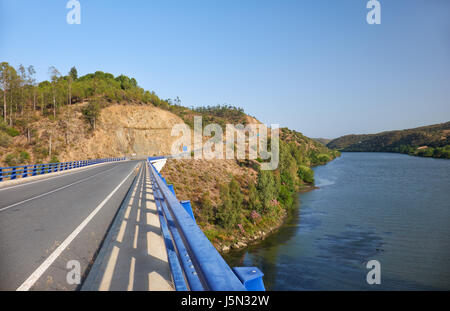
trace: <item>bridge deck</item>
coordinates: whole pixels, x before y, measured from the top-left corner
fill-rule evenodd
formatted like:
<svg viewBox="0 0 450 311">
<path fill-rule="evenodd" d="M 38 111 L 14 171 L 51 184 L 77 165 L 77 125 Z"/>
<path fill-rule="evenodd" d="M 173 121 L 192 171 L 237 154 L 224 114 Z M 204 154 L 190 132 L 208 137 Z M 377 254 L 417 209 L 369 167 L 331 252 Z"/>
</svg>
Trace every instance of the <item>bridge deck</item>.
<svg viewBox="0 0 450 311">
<path fill-rule="evenodd" d="M 167 254 L 162 234 L 148 169 L 147 165 L 142 165 L 139 175 L 122 205 L 115 219 L 96 260 L 81 290 L 134 290 L 143 291 L 174 290 Z"/>
<path fill-rule="evenodd" d="M 31 177 L 25 179 L 25 183 L 18 185 L 9 185 L 0 189 L 0 290 L 76 290 L 79 286 L 76 280 L 67 281 L 69 271 L 78 272 L 83 276 L 90 265 L 136 175 L 135 170 L 139 163 L 135 161 L 124 161 L 89 167 L 75 171 L 66 171 L 56 176 L 52 176 L 37 180 Z M 69 264 L 78 262 L 78 269 L 71 268 Z"/>
</svg>

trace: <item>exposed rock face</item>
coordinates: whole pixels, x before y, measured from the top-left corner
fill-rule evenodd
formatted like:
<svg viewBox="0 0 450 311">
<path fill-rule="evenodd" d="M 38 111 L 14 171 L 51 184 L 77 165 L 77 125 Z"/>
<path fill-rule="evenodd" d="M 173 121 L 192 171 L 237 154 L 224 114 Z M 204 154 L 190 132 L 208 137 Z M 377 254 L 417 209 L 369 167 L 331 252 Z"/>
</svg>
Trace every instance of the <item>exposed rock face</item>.
<svg viewBox="0 0 450 311">
<path fill-rule="evenodd" d="M 177 137 L 172 137 L 171 132 L 172 128 L 175 124 L 184 123 L 178 116 L 167 111 L 152 106 L 134 105 L 113 105 L 102 110 L 97 125 L 96 131 L 92 133 L 90 137 L 77 143 L 77 148 L 65 151 L 63 157 L 72 159 L 83 158 L 87 155 L 92 155 L 99 158 L 135 154 L 139 156 L 158 155 L 163 155 L 170 154 L 171 145 Z"/>
</svg>

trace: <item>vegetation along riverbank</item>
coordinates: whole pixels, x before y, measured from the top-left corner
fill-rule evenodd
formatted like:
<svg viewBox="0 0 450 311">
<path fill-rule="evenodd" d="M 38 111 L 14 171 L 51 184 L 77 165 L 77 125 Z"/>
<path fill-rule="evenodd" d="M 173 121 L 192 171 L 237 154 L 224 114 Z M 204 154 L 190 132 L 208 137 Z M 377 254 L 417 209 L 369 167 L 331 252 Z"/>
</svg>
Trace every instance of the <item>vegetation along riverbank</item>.
<svg viewBox="0 0 450 311">
<path fill-rule="evenodd" d="M 280 137 L 280 163 L 277 169 L 273 171 L 266 171 L 260 170 L 258 161 L 216 160 L 195 160 L 191 159 L 179 160 L 170 159 L 162 171 L 168 182 L 173 184 L 179 200 L 190 198 L 197 222 L 207 236 L 220 252 L 227 252 L 233 249 L 243 248 L 250 244 L 263 239 L 282 225 L 287 216 L 297 205 L 298 192 L 314 189 L 314 173 L 311 167 L 328 163 L 341 154 L 329 149 L 320 143 L 304 136 L 298 132 L 283 128 Z"/>
</svg>

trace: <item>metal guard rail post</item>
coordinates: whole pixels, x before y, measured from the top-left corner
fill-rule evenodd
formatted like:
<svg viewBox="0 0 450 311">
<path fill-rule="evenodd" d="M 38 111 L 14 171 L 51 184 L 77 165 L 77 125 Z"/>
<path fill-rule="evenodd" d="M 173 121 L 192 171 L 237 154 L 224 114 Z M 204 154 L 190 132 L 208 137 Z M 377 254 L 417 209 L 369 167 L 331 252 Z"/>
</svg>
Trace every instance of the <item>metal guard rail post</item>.
<svg viewBox="0 0 450 311">
<path fill-rule="evenodd" d="M 154 188 L 155 202 L 160 213 L 161 225 L 168 252 L 169 261 L 177 290 L 186 290 L 184 284 L 177 286 L 183 278 L 190 290 L 237 291 L 243 291 L 247 290 L 260 291 L 265 291 L 262 279 L 263 274 L 257 267 L 239 267 L 231 269 L 219 253 L 200 229 L 189 212 L 190 208 L 178 201 L 174 192 L 170 189 L 161 175 L 156 169 L 151 162 L 165 157 L 148 158 L 148 163 Z M 173 255 L 174 249 L 177 255 L 178 262 L 173 262 Z M 183 275 L 179 276 L 181 266 Z"/>
<path fill-rule="evenodd" d="M 91 160 L 74 161 L 54 163 L 42 164 L 37 164 L 20 166 L 6 167 L 0 167 L 0 182 L 8 179 L 13 180 L 20 178 L 26 178 L 31 176 L 35 176 L 55 172 L 88 166 L 100 163 L 111 162 L 123 161 L 127 159 L 126 157 L 120 157 L 116 158 L 112 158 Z"/>
</svg>

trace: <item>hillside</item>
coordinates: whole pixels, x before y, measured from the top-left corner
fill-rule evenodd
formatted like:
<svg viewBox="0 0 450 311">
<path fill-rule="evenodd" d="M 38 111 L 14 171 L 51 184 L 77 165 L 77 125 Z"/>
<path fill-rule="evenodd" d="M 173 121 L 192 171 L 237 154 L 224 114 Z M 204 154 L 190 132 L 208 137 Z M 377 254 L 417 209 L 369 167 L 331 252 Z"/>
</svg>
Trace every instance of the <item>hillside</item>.
<svg viewBox="0 0 450 311">
<path fill-rule="evenodd" d="M 1 88 L 0 98 L 3 98 L 2 119 L 0 123 L 0 166 L 8 166 L 120 156 L 138 155 L 142 156 L 167 155 L 171 153 L 171 145 L 177 137 L 171 137 L 172 125 L 185 123 L 192 128 L 194 116 L 202 116 L 204 126 L 209 123 L 226 124 L 249 124 L 260 123 L 257 119 L 246 114 L 242 109 L 229 106 L 218 106 L 195 108 L 182 107 L 179 100 L 162 100 L 153 92 L 146 91 L 139 87 L 136 80 L 122 75 L 115 77 L 110 73 L 98 72 L 78 78 L 75 67 L 69 74 L 64 76 L 54 72 L 50 81 L 32 82 L 32 70 L 27 74 L 21 68 L 17 71 L 5 63 L 0 63 Z M 314 173 L 311 167 L 324 164 L 339 156 L 339 152 L 330 150 L 322 144 L 290 129 L 282 128 L 280 132 L 280 156 L 278 168 L 273 171 L 260 170 L 261 160 L 181 160 L 169 159 L 162 173 L 174 186 L 179 199 L 191 200 L 196 218 L 201 228 L 220 251 L 243 247 L 252 241 L 263 238 L 282 224 L 285 217 L 296 205 L 297 192 L 314 187 Z"/>
<path fill-rule="evenodd" d="M 174 114 L 151 105 L 123 104 L 112 103 L 100 111 L 94 132 L 84 118 L 82 112 L 87 103 L 81 103 L 62 108 L 62 115 L 71 114 L 70 124 L 65 122 L 64 117 L 55 119 L 42 117 L 36 117 L 28 125 L 31 130 L 32 138 L 29 143 L 25 134 L 20 133 L 21 127 L 3 127 L 10 131 L 15 131 L 17 135 L 9 136 L 4 131 L 0 131 L 0 135 L 7 136 L 7 144 L 0 144 L 0 166 L 5 166 L 36 163 L 66 161 L 78 159 L 99 158 L 136 154 L 141 156 L 170 154 L 171 145 L 176 138 L 170 135 L 173 124 L 184 123 L 181 119 Z"/>
<path fill-rule="evenodd" d="M 201 228 L 217 248 L 221 251 L 226 252 L 233 248 L 245 247 L 249 243 L 262 239 L 282 224 L 285 217 L 297 204 L 297 195 L 298 191 L 312 188 L 314 184 L 314 174 L 310 167 L 324 164 L 339 156 L 339 152 L 330 150 L 322 144 L 307 137 L 298 132 L 283 127 L 280 132 L 280 164 L 275 171 L 259 171 L 259 162 L 251 160 L 179 160 L 169 159 L 162 171 L 168 182 L 173 184 L 179 199 L 191 200 L 195 217 Z"/>
<path fill-rule="evenodd" d="M 315 140 L 323 144 L 323 145 L 327 145 L 332 139 L 320 138 L 312 138 Z"/>
<path fill-rule="evenodd" d="M 376 134 L 352 135 L 347 135 L 333 140 L 327 144 L 327 147 L 349 152 L 395 152 L 406 153 L 412 155 L 441 158 L 450 158 L 450 143 L 449 139 L 450 129 L 450 122 L 409 129 L 384 132 Z"/>
</svg>

